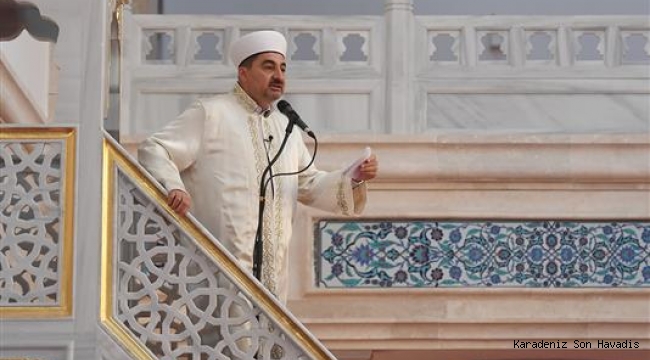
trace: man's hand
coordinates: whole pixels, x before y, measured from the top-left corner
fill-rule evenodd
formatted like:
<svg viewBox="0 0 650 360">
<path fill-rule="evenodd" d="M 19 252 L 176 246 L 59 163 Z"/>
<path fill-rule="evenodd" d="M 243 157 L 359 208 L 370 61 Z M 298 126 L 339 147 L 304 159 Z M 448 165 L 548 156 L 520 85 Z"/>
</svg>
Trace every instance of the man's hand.
<svg viewBox="0 0 650 360">
<path fill-rule="evenodd" d="M 168 194 L 168 205 L 175 211 L 181 215 L 185 215 L 191 205 L 191 196 L 186 192 L 180 189 L 171 189 Z"/>
<path fill-rule="evenodd" d="M 359 182 L 372 180 L 376 177 L 378 170 L 378 162 L 375 154 L 372 154 L 369 158 L 364 161 L 358 168 L 358 178 L 353 179 L 354 181 Z"/>
</svg>

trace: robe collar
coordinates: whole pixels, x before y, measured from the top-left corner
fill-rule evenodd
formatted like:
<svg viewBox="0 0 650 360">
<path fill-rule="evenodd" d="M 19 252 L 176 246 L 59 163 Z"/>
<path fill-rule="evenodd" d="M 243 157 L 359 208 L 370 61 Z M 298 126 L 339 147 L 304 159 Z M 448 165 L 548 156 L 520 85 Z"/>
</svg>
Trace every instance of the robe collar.
<svg viewBox="0 0 650 360">
<path fill-rule="evenodd" d="M 245 91 L 240 85 L 239 83 L 236 83 L 233 92 L 236 97 L 241 105 L 249 112 L 266 117 L 268 117 L 275 109 L 273 104 L 270 105 L 269 108 L 264 109 L 255 102 Z"/>
</svg>

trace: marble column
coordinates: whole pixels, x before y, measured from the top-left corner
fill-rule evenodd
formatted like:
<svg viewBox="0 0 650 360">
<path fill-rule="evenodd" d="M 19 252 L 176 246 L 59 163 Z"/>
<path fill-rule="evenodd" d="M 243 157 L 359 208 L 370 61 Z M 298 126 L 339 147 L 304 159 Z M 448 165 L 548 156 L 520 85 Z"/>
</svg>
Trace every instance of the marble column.
<svg viewBox="0 0 650 360">
<path fill-rule="evenodd" d="M 413 59 L 414 47 L 413 41 L 414 25 L 413 4 L 412 0 L 386 0 L 385 5 L 386 33 L 386 62 L 387 66 L 386 89 L 386 110 L 387 128 L 389 133 L 411 133 L 417 130 L 413 103 L 414 95 L 413 83 L 414 69 Z"/>
</svg>

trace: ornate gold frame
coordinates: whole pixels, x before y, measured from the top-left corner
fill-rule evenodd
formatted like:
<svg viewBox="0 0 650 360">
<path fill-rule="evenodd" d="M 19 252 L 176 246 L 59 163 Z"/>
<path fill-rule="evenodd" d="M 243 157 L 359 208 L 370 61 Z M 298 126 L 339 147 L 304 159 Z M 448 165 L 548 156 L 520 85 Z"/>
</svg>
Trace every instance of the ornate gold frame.
<svg viewBox="0 0 650 360">
<path fill-rule="evenodd" d="M 35 141 L 44 140 L 64 140 L 65 168 L 63 173 L 62 218 L 63 231 L 61 232 L 62 238 L 60 243 L 61 251 L 59 273 L 60 298 L 57 306 L 0 306 L 0 318 L 62 318 L 71 316 L 72 312 L 73 296 L 74 233 L 76 162 L 76 139 L 77 129 L 70 127 L 2 127 L 0 134 L 0 140 L 31 140 Z"/>
</svg>

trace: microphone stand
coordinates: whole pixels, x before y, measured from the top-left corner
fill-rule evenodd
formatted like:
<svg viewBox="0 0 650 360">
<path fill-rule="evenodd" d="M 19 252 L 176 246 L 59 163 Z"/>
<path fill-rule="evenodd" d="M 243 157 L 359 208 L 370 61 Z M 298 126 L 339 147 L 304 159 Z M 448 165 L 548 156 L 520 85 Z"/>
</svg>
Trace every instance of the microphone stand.
<svg viewBox="0 0 650 360">
<path fill-rule="evenodd" d="M 258 215 L 258 227 L 255 241 L 254 254 L 253 272 L 257 279 L 261 280 L 261 268 L 263 260 L 263 244 L 262 240 L 263 218 L 262 213 L 264 209 L 265 198 L 261 197 L 260 200 L 260 211 Z M 273 174 L 266 180 L 262 179 L 264 185 L 260 188 L 261 193 L 265 193 L 268 186 L 274 177 L 275 178 L 281 176 L 297 175 L 305 171 L 314 163 L 318 148 L 318 141 L 313 132 L 307 133 L 314 141 L 314 150 L 310 162 L 303 168 L 297 171 Z M 273 159 L 273 163 L 277 160 L 277 156 Z M 286 134 L 285 139 L 288 137 Z M 282 145 L 280 151 L 283 147 Z"/>
<path fill-rule="evenodd" d="M 253 260 L 253 274 L 261 283 L 262 279 L 261 274 L 263 259 L 263 217 L 266 201 L 267 176 L 272 169 L 272 166 L 276 163 L 286 144 L 295 124 L 293 120 L 290 119 L 285 130 L 285 135 L 278 151 L 266 167 L 263 172 L 260 180 L 258 216 L 258 224 L 254 243 Z"/>
</svg>

